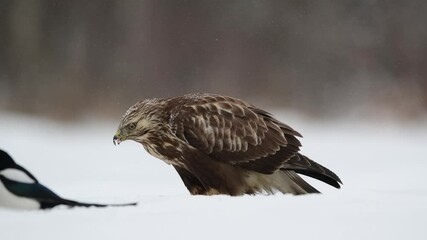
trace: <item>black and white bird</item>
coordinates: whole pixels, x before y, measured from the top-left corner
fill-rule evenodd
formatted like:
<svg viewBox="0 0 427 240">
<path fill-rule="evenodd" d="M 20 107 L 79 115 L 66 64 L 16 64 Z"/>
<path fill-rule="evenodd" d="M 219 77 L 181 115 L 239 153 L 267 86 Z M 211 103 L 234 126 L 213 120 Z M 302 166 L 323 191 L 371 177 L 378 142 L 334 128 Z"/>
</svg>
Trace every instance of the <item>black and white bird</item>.
<svg viewBox="0 0 427 240">
<path fill-rule="evenodd" d="M 106 204 L 84 203 L 62 198 L 48 188 L 43 185 L 27 170 L 14 162 L 10 155 L 0 149 L 0 207 L 20 209 L 48 209 L 59 205 L 63 205 L 71 207 L 96 207 L 119 206 L 129 206 L 136 205 L 136 203 L 118 204 Z"/>
</svg>

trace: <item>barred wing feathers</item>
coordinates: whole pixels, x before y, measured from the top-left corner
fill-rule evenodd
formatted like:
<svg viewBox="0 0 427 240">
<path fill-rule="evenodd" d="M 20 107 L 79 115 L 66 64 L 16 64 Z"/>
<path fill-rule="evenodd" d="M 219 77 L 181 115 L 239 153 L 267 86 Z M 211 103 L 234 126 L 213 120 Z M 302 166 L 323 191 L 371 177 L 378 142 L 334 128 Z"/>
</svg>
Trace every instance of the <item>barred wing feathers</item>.
<svg viewBox="0 0 427 240">
<path fill-rule="evenodd" d="M 280 169 L 291 170 L 312 177 L 339 188 L 341 181 L 333 172 L 317 163 L 298 153 L 302 144 L 296 137 L 302 137 L 299 133 L 287 125 L 279 121 L 267 112 L 238 99 L 216 95 L 209 95 L 202 98 L 188 98 L 178 107 L 172 109 L 172 127 L 177 137 L 216 160 L 228 162 L 250 170 L 266 174 L 274 173 Z"/>
<path fill-rule="evenodd" d="M 271 173 L 278 170 L 283 164 L 288 159 L 296 153 L 301 145 L 295 136 L 301 136 L 300 134 L 288 126 L 272 118 L 271 115 L 264 111 L 256 108 L 240 100 L 229 97 L 215 96 L 199 99 L 191 99 L 180 107 L 175 109 L 173 113 L 174 124 L 173 128 L 178 138 L 185 141 L 189 144 L 215 159 L 228 162 L 263 173 Z"/>
</svg>

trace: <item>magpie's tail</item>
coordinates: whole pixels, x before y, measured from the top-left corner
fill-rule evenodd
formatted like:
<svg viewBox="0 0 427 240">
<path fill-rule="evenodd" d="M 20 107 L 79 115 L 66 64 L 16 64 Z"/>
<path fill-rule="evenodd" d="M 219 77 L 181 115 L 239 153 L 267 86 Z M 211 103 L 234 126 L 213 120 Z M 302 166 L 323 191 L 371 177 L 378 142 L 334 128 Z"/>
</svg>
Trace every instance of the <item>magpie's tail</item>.
<svg viewBox="0 0 427 240">
<path fill-rule="evenodd" d="M 129 203 L 111 204 L 107 204 L 89 203 L 84 203 L 70 200 L 64 199 L 64 203 L 63 204 L 68 206 L 71 207 L 118 207 L 131 206 L 135 206 L 138 204 L 135 202 Z"/>
<path fill-rule="evenodd" d="M 41 202 L 41 209 L 49 209 L 59 205 L 64 205 L 70 207 L 70 208 L 75 207 L 120 207 L 131 206 L 135 206 L 138 204 L 135 202 L 130 203 L 110 204 L 106 204 L 90 203 L 86 203 L 60 198 L 62 199 L 57 199 L 60 201 L 49 201 Z"/>
</svg>

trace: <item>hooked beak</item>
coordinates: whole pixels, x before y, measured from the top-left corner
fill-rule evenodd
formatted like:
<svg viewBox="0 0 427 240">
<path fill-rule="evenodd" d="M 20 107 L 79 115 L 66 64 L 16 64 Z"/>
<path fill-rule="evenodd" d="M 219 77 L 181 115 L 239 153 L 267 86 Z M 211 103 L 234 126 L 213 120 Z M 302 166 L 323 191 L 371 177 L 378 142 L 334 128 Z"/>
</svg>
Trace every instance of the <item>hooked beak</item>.
<svg viewBox="0 0 427 240">
<path fill-rule="evenodd" d="M 114 145 L 117 145 L 115 144 L 119 145 L 122 141 L 126 140 L 126 138 L 120 134 L 119 130 L 115 135 L 114 134 L 113 141 Z"/>
</svg>

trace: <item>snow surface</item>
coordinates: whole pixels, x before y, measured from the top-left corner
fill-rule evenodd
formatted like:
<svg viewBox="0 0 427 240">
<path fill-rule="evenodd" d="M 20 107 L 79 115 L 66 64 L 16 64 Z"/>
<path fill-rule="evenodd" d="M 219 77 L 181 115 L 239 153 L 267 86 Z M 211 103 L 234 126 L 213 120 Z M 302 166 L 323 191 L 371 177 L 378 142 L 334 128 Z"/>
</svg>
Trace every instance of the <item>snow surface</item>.
<svg viewBox="0 0 427 240">
<path fill-rule="evenodd" d="M 234 239 L 427 239 L 427 160 L 427 124 L 390 123 L 382 121 L 366 123 L 343 121 L 333 123 L 315 122 L 282 114 L 278 118 L 288 123 L 304 135 L 302 152 L 337 173 L 345 183 L 340 191 L 316 181 L 310 181 L 325 194 L 300 196 L 287 195 L 230 197 L 226 196 L 190 196 L 173 168 L 147 154 L 139 144 L 126 141 L 116 148 L 111 141 L 116 129 L 116 123 L 89 120 L 69 125 L 64 125 L 46 120 L 0 112 L 0 148 L 6 150 L 22 165 L 32 172 L 40 181 L 63 197 L 87 202 L 116 203 L 138 201 L 138 207 L 92 208 L 58 208 L 48 211 L 19 211 L 0 208 L 0 240 L 35 239 Z"/>
</svg>

